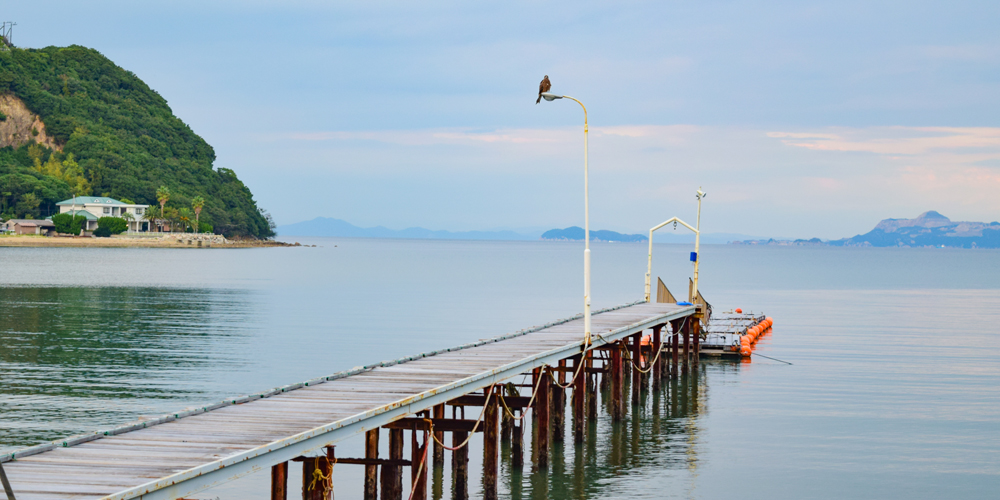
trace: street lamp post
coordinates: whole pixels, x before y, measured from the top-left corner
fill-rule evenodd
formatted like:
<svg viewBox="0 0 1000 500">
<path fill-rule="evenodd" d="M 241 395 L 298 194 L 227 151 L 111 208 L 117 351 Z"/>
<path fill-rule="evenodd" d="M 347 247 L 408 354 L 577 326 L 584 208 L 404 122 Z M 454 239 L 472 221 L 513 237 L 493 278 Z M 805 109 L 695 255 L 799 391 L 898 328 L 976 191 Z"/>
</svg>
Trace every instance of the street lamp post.
<svg viewBox="0 0 1000 500">
<path fill-rule="evenodd" d="M 700 262 L 700 220 L 702 199 L 707 195 L 699 188 L 696 194 L 698 205 L 696 228 L 697 226 L 695 248 L 695 257 L 693 273 L 693 285 L 690 300 L 694 301 L 698 295 L 699 264 Z"/>
<path fill-rule="evenodd" d="M 582 102 L 575 98 L 568 96 L 552 94 L 547 92 L 540 95 L 547 101 L 566 98 L 575 101 L 582 107 L 584 114 L 584 194 L 585 216 L 585 239 L 584 262 L 584 314 L 585 346 L 590 346 L 591 342 L 591 297 L 590 293 L 591 285 L 589 235 L 589 195 L 588 172 L 588 141 L 589 129 L 587 111 Z"/>
</svg>

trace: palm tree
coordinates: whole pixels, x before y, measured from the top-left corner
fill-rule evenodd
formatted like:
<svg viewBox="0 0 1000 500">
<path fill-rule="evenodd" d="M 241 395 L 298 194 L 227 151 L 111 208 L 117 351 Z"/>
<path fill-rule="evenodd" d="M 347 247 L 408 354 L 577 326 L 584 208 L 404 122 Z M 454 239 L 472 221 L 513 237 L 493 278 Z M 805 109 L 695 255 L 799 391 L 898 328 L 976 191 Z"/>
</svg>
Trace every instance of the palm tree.
<svg viewBox="0 0 1000 500">
<path fill-rule="evenodd" d="M 144 219 L 149 223 L 148 232 L 153 232 L 158 214 L 156 207 L 151 206 L 146 209 L 143 215 L 143 219 Z"/>
<path fill-rule="evenodd" d="M 200 233 L 200 213 L 205 203 L 204 197 L 198 196 L 192 199 L 192 207 L 195 213 L 196 220 L 195 223 L 195 233 Z"/>
<path fill-rule="evenodd" d="M 162 214 L 164 211 L 166 202 L 169 200 L 171 194 L 167 186 L 160 186 L 156 192 L 156 197 L 160 205 L 160 213 Z"/>
<path fill-rule="evenodd" d="M 132 213 L 128 212 L 125 212 L 121 214 L 121 219 L 122 217 L 125 221 L 126 219 L 127 227 L 127 231 L 130 235 L 131 231 L 131 224 L 135 219 L 135 218 Z"/>
</svg>

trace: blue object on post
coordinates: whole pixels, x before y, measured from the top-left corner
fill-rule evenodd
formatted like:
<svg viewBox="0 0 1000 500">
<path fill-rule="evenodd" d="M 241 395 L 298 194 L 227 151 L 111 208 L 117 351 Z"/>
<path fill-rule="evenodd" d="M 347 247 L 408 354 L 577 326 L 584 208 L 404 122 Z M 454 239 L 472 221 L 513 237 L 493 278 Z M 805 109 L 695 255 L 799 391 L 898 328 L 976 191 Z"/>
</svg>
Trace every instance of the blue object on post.
<svg viewBox="0 0 1000 500">
<path fill-rule="evenodd" d="M 690 261 L 692 262 L 696 262 L 697 260 L 697 252 L 691 252 L 690 255 Z"/>
</svg>

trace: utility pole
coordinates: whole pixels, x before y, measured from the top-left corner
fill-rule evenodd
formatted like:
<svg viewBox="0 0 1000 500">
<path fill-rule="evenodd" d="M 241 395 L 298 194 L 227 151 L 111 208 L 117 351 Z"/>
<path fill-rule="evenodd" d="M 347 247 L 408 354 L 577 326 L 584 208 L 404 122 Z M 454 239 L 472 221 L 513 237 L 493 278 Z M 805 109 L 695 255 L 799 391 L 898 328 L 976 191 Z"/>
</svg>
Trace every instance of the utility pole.
<svg viewBox="0 0 1000 500">
<path fill-rule="evenodd" d="M 13 26 L 16 26 L 17 22 L 3 22 L 0 25 L 0 39 L 2 39 L 2 46 L 0 46 L 0 51 L 7 51 L 13 46 L 12 41 L 12 30 Z"/>
</svg>

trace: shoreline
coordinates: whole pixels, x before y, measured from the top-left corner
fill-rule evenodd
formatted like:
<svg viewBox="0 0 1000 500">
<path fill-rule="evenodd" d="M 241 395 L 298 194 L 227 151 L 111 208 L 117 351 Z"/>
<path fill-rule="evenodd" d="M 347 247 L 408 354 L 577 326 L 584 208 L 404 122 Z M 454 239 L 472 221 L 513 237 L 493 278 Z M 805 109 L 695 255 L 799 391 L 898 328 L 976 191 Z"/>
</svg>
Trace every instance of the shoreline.
<svg viewBox="0 0 1000 500">
<path fill-rule="evenodd" d="M 106 238 L 90 237 L 55 237 L 32 235 L 12 235 L 0 236 L 0 247 L 16 247 L 37 248 L 41 247 L 62 248 L 193 248 L 210 249 L 276 247 L 293 247 L 301 245 L 271 240 L 229 240 L 220 235 L 201 235 L 180 233 L 182 234 L 170 234 L 159 237 L 110 237 Z"/>
</svg>

